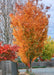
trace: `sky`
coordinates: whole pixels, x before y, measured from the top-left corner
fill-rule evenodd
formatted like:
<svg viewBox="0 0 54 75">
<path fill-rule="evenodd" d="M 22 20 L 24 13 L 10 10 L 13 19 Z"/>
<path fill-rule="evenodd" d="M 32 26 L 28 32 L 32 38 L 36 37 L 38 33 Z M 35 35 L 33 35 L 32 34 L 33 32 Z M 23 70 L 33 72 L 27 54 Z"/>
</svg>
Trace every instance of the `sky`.
<svg viewBox="0 0 54 75">
<path fill-rule="evenodd" d="M 42 2 L 46 5 L 51 6 L 51 7 L 48 11 L 49 15 L 50 13 L 49 25 L 48 32 L 48 36 L 52 36 L 50 37 L 54 39 L 54 0 L 43 0 Z"/>
</svg>

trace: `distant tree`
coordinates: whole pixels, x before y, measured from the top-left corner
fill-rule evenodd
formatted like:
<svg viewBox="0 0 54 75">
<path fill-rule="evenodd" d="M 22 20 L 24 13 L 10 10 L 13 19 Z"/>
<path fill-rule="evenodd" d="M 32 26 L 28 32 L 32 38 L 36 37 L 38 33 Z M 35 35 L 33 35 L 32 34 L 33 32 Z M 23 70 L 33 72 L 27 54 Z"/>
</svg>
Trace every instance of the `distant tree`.
<svg viewBox="0 0 54 75">
<path fill-rule="evenodd" d="M 47 60 L 45 59 L 49 60 L 53 57 L 51 56 L 54 56 L 54 40 L 52 39 L 51 39 L 50 35 L 44 43 L 44 45 L 45 43 L 44 48 L 42 52 L 41 58 L 44 60 Z"/>
<path fill-rule="evenodd" d="M 12 34 L 12 29 L 10 28 L 10 24 L 9 13 L 12 12 L 13 12 L 13 8 L 11 2 L 11 0 L 0 0 L 0 6 L 1 4 L 0 11 L 1 20 L 0 25 L 0 41 L 5 41 L 2 43 L 7 43 L 5 44 L 10 43 L 12 42 L 12 36 L 11 32 Z"/>
<path fill-rule="evenodd" d="M 19 0 L 0 0 L 0 41 L 5 41 L 2 43 L 6 44 L 4 43 L 8 44 L 6 43 L 11 44 L 13 39 L 13 35 L 10 33 L 12 33 L 12 29 L 10 27 L 10 21 L 9 14 L 11 13 L 15 13 L 15 4 L 16 2 L 19 3 Z M 21 4 L 24 4 L 25 2 L 25 0 L 20 0 Z"/>
</svg>

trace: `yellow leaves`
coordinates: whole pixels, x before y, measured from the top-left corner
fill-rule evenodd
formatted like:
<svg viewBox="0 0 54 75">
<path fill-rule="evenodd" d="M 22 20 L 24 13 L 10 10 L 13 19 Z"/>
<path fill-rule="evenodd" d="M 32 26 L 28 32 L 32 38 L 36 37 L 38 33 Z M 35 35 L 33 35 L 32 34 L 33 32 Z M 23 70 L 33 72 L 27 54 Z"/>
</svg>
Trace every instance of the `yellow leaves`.
<svg viewBox="0 0 54 75">
<path fill-rule="evenodd" d="M 50 59 L 54 54 L 54 40 L 50 38 L 52 37 L 50 35 L 47 39 L 47 40 L 44 41 L 44 46 L 43 53 L 42 57 L 45 57 L 45 59 Z"/>
<path fill-rule="evenodd" d="M 51 37 L 51 36 L 49 36 L 48 38 L 50 41 Z"/>
</svg>

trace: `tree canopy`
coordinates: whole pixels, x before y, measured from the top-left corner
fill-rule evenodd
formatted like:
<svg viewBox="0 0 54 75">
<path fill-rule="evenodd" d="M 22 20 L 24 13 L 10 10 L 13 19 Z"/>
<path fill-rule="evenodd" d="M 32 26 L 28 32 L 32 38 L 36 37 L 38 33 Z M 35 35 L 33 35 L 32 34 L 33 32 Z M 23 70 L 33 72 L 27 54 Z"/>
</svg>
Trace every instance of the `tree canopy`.
<svg viewBox="0 0 54 75">
<path fill-rule="evenodd" d="M 46 12 L 41 11 L 43 10 L 43 6 L 42 5 L 38 6 L 38 2 L 36 3 L 33 2 L 36 0 L 28 0 L 28 1 L 24 6 L 22 5 L 16 4 L 16 12 L 14 16 L 14 14 L 10 14 L 11 20 L 11 26 L 13 30 L 13 32 L 14 38 L 13 43 L 18 45 L 20 47 L 19 52 L 20 53 L 18 53 L 21 58 L 22 62 L 24 62 L 27 66 L 30 62 L 31 61 L 36 57 L 38 57 L 41 53 L 44 46 L 44 41 L 45 41 L 47 37 L 48 25 L 48 17 L 50 17 L 46 15 Z"/>
</svg>

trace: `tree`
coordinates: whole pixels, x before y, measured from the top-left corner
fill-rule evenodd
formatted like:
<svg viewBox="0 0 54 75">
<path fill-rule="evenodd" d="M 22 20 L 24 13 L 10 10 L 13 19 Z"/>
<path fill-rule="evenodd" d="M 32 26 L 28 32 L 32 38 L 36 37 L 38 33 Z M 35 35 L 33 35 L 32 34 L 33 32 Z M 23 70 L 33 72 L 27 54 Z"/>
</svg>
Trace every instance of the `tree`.
<svg viewBox="0 0 54 75">
<path fill-rule="evenodd" d="M 7 43 L 5 44 L 10 43 L 12 42 L 12 35 L 10 34 L 12 31 L 10 27 L 10 23 L 9 14 L 11 12 L 13 12 L 13 8 L 10 0 L 6 1 L 8 0 L 0 0 L 1 7 L 0 8 L 0 14 L 1 18 L 0 29 L 0 41 L 3 41 L 3 43 Z M 11 39 L 10 40 L 10 38 L 11 38 Z"/>
<path fill-rule="evenodd" d="M 0 0 L 0 18 L 1 16 L 0 21 L 0 41 L 3 41 L 4 44 L 12 44 L 13 36 L 11 33 L 12 33 L 12 29 L 10 27 L 10 19 L 9 14 L 11 13 L 15 13 L 15 3 L 18 2 L 19 4 L 19 0 Z M 26 2 L 25 1 L 25 0 L 21 0 L 21 4 Z"/>
<path fill-rule="evenodd" d="M 41 58 L 44 60 L 46 60 L 47 58 L 47 60 L 51 59 L 54 54 L 54 40 L 52 39 L 51 39 L 50 35 L 44 43 L 44 45 L 45 43 L 44 48 L 42 52 Z"/>
<path fill-rule="evenodd" d="M 0 61 L 9 60 L 14 61 L 12 60 L 16 60 L 14 59 L 18 56 L 16 56 L 16 52 L 18 52 L 19 47 L 16 45 L 12 46 L 9 44 L 10 45 L 6 44 L 2 46 L 2 43 L 0 41 Z"/>
<path fill-rule="evenodd" d="M 16 15 L 10 14 L 11 20 L 11 26 L 13 30 L 13 33 L 15 41 L 13 43 L 17 44 L 17 46 L 18 44 L 20 48 L 19 51 L 19 55 L 21 58 L 22 62 L 26 64 L 28 66 L 30 63 L 30 67 L 31 69 L 31 64 L 33 59 L 36 57 L 38 57 L 41 53 L 44 46 L 44 41 L 45 41 L 47 37 L 48 25 L 48 16 L 46 16 L 46 12 L 41 11 L 43 10 L 43 6 L 41 4 L 39 8 L 38 4 L 35 4 L 34 1 L 36 0 L 28 0 L 28 1 L 24 6 L 22 5 L 16 4 L 16 8 L 17 12 L 14 14 Z"/>
<path fill-rule="evenodd" d="M 12 29 L 10 27 L 10 19 L 9 14 L 11 13 L 15 13 L 14 9 L 15 11 L 15 2 L 16 4 L 17 0 L 0 0 L 0 18 L 1 16 L 0 21 L 0 41 L 3 41 L 4 44 L 11 44 L 13 39 L 13 35 L 10 33 L 12 33 Z"/>
</svg>

